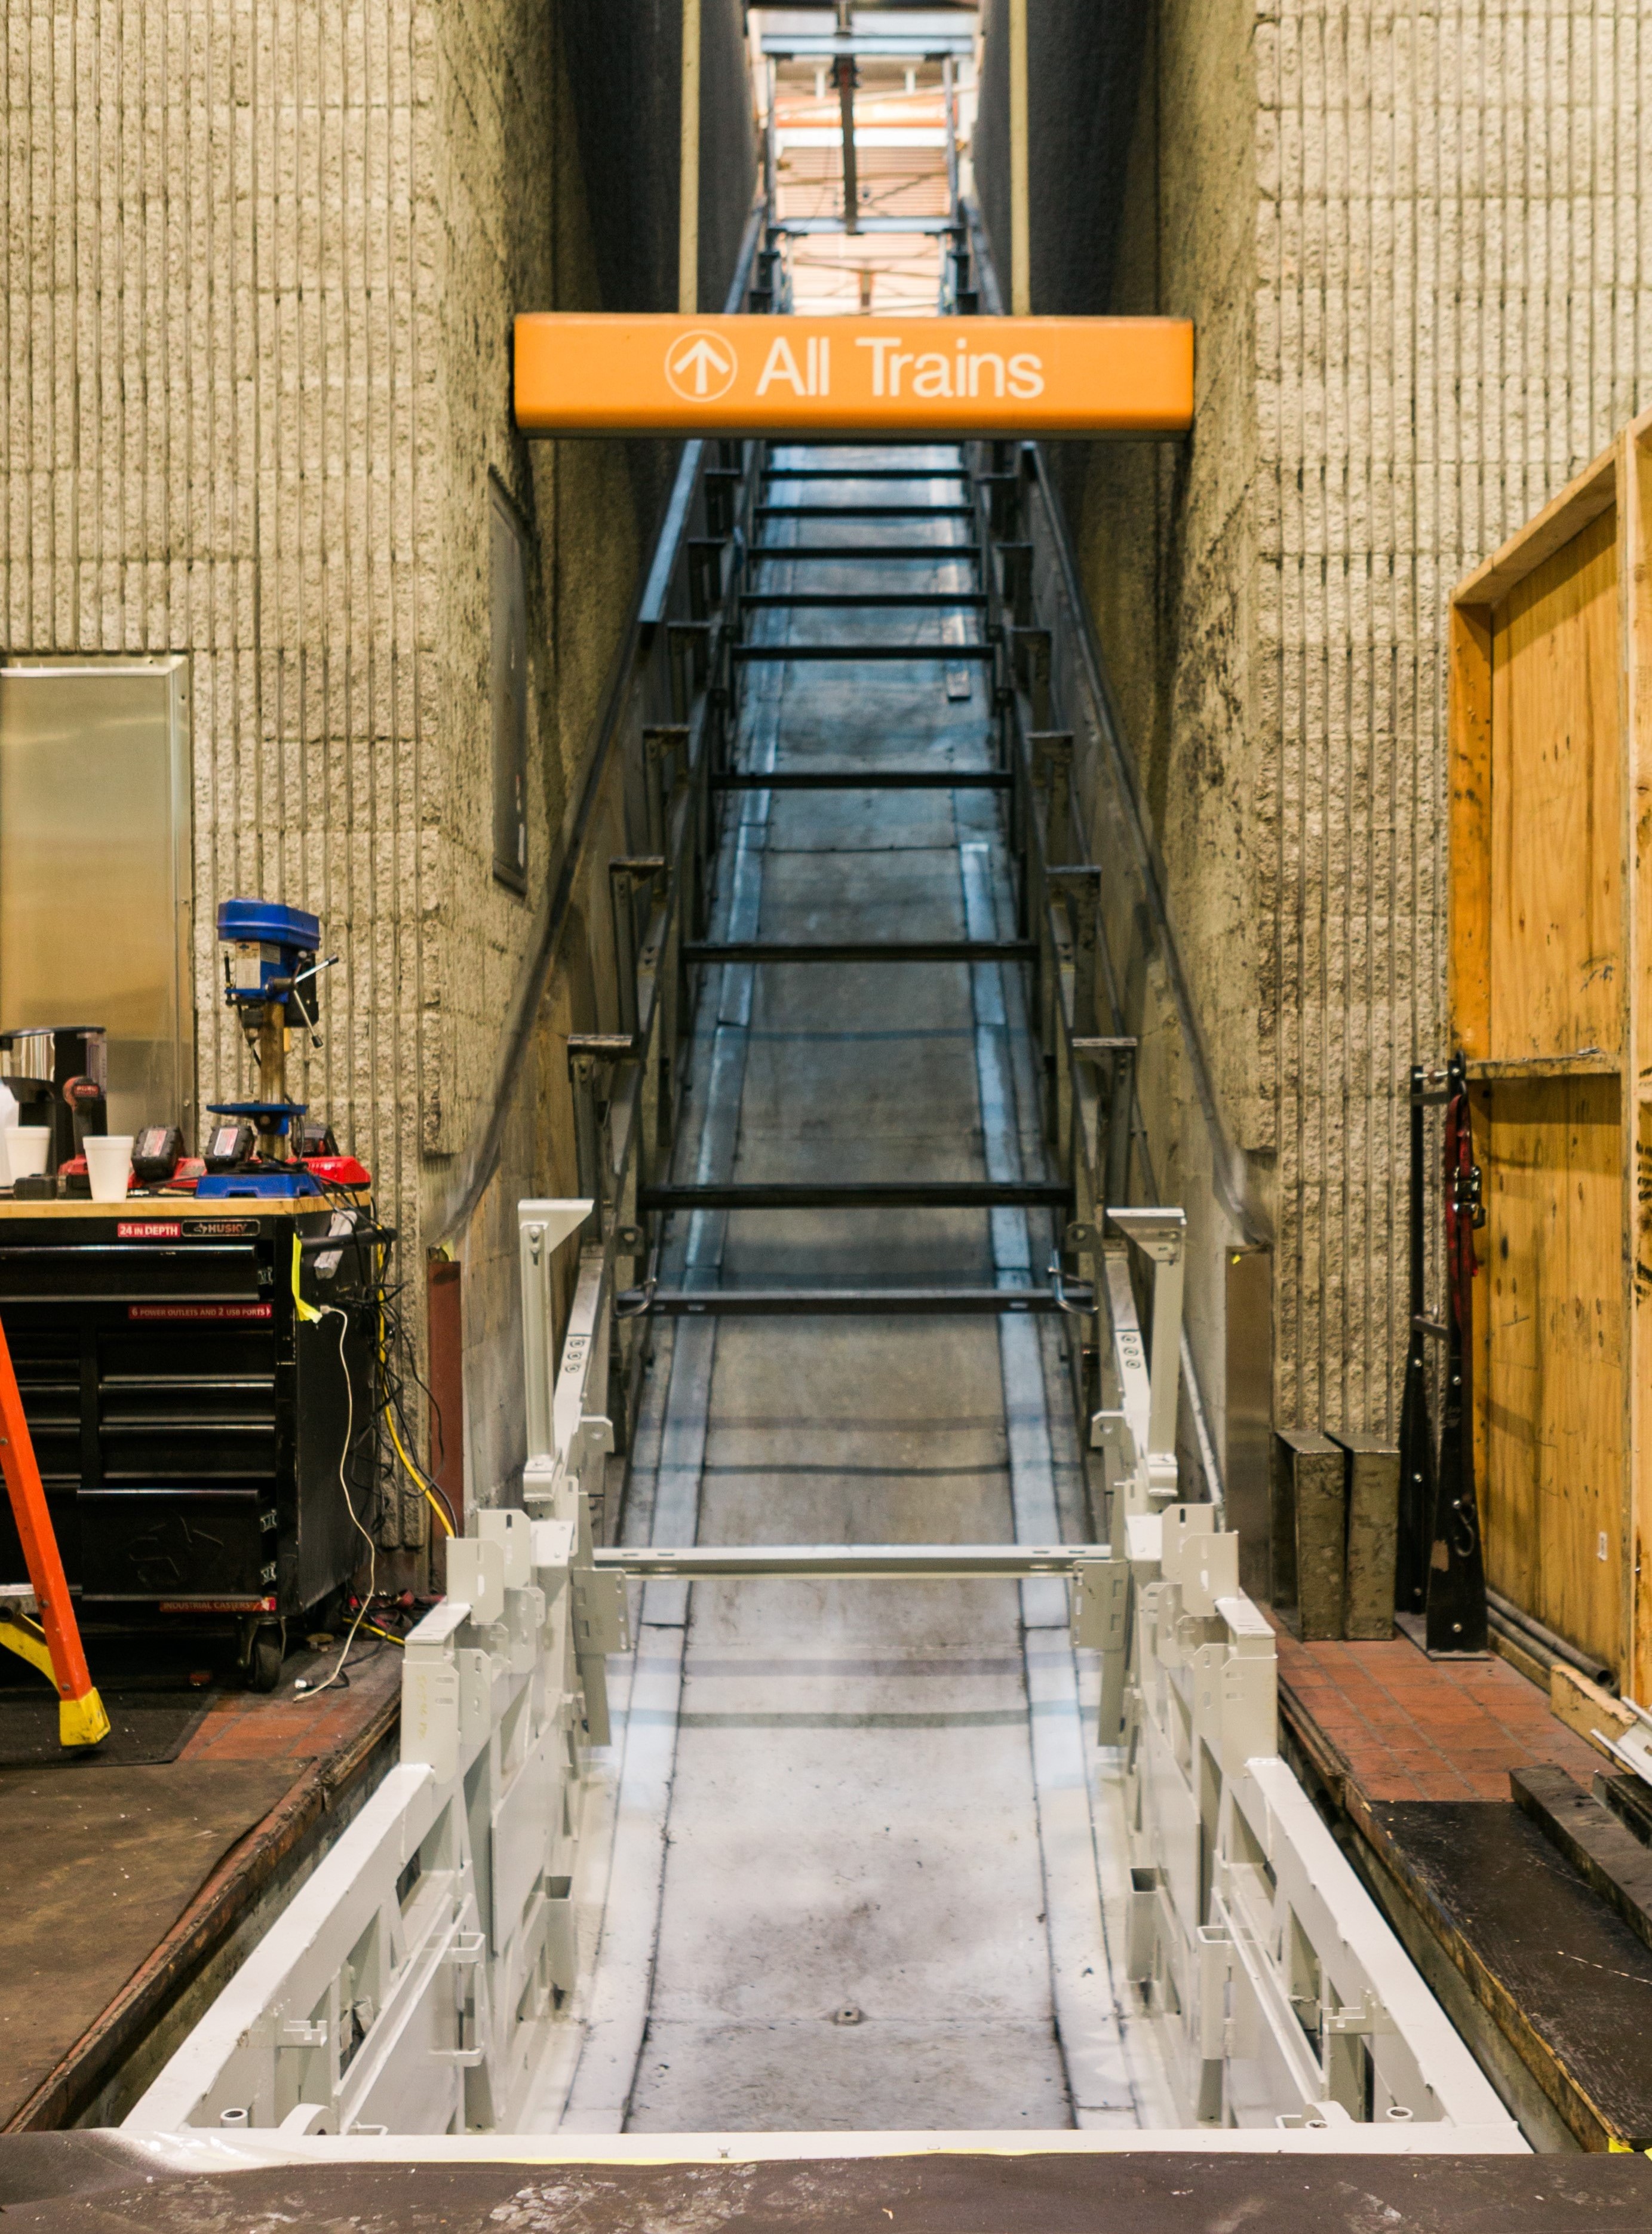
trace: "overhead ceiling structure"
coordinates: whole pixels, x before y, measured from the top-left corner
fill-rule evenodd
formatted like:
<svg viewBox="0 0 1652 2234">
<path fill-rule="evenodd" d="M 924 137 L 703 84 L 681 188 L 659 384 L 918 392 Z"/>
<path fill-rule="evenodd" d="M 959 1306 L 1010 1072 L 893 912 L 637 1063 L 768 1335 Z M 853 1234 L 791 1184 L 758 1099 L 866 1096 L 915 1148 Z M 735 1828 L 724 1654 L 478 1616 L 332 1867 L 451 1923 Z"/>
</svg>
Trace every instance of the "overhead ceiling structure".
<svg viewBox="0 0 1652 2234">
<path fill-rule="evenodd" d="M 943 244 L 957 167 L 967 167 L 976 108 L 977 10 L 973 6 L 911 9 L 754 8 L 750 19 L 754 79 L 773 173 L 777 232 L 787 236 L 793 308 L 800 314 L 872 313 L 908 317 L 935 312 L 939 298 Z"/>
</svg>

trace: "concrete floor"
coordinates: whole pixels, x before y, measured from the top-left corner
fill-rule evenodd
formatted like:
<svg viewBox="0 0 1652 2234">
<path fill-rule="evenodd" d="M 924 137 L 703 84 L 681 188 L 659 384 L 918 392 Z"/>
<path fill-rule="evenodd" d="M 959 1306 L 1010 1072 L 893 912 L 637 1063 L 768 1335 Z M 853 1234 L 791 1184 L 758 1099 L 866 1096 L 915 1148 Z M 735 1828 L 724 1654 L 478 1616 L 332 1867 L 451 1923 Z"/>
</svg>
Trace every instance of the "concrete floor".
<svg viewBox="0 0 1652 2234">
<path fill-rule="evenodd" d="M 782 1583 L 648 1585 L 630 1709 L 616 1867 L 629 1912 L 611 1890 L 585 2048 L 563 2122 L 644 2131 L 1044 2127 L 1145 2121 L 1120 2042 L 1061 1586 L 1001 1584 Z M 983 1540 L 1092 1532 L 1062 1410 L 1054 1325 L 894 1316 L 678 1323 L 662 1336 L 633 1472 L 625 1534 L 654 1542 Z M 727 967 L 702 989 L 679 1177 L 983 1177 L 1042 1169 L 1017 987 L 994 965 Z M 722 933 L 798 939 L 978 936 L 1009 930 L 1010 892 L 993 794 L 747 794 L 725 844 L 718 905 Z M 678 1218 L 664 1277 L 692 1285 L 1022 1284 L 1048 1254 L 1048 1221 L 1018 1213 L 816 1212 Z M 748 669 L 738 759 L 746 768 L 989 765 L 984 685 L 935 665 L 773 664 Z M 765 564 L 763 588 L 959 587 L 958 562 Z M 756 624 L 775 640 L 936 640 L 938 613 L 763 613 Z M 956 501 L 956 484 L 780 483 L 784 501 Z M 810 541 L 957 539 L 963 525 L 818 523 Z M 1029 1700 L 1029 1669 L 1061 1662 L 1048 1699 Z"/>
</svg>

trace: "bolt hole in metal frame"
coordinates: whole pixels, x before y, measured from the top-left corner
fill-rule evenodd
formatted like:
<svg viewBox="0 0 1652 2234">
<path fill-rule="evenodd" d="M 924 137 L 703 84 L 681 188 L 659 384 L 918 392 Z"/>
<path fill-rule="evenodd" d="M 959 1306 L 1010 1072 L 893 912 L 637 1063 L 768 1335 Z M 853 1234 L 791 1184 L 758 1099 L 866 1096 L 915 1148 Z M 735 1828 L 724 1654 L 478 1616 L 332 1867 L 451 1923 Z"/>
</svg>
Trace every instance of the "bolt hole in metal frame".
<svg viewBox="0 0 1652 2234">
<path fill-rule="evenodd" d="M 1176 1445 L 1182 1365 L 1183 1210 L 1130 1199 L 1152 1182 L 1133 1068 L 1106 941 L 1100 871 L 1076 860 L 1073 734 L 1058 727 L 1063 611 L 1021 532 L 1031 506 L 1060 533 L 1034 454 L 1006 445 L 976 459 L 969 487 L 988 617 L 985 636 L 1023 937 L 986 945 L 1028 967 L 1065 1229 L 1045 1290 L 908 1292 L 911 1309 L 1022 1308 L 1075 1316 L 1072 1383 L 1108 1539 L 1094 1545 L 611 1547 L 602 1544 L 608 1470 L 656 1316 L 685 1308 L 901 1310 L 890 1290 L 673 1297 L 656 1282 L 661 1222 L 690 1200 L 668 1173 L 696 951 L 708 941 L 716 797 L 745 783 L 727 758 L 738 674 L 734 656 L 763 447 L 686 454 L 643 604 L 662 715 L 642 728 L 638 852 L 615 858 L 608 875 L 621 994 L 615 1029 L 571 1040 L 580 1196 L 519 1205 L 527 1459 L 521 1511 L 483 1511 L 449 1547 L 448 1596 L 410 1635 L 405 1659 L 401 1759 L 143 2095 L 126 2122 L 167 2162 L 457 2155 L 523 2154 L 512 2127 L 591 1957 L 574 1928 L 583 1894 L 597 1901 L 606 1864 L 591 1764 L 608 1739 L 606 1658 L 629 1649 L 625 1583 L 637 1577 L 881 1578 L 892 1584 L 1065 1576 L 1074 1642 L 1099 1658 L 1098 1740 L 1121 1747 L 1131 1842 L 1130 1989 L 1175 2043 L 1180 2107 L 1200 2146 L 1519 2151 L 1525 2144 L 1278 1754 L 1276 1661 L 1269 1623 L 1243 1593 L 1206 1438 L 1197 1436 L 1204 1498 L 1183 1499 Z M 572 1300 L 556 1356 L 552 1277 L 559 1251 L 578 1246 Z M 1015 2147 L 1130 2145 L 1119 2133 L 1014 2136 Z M 626 2152 L 571 2137 L 533 2145 L 548 2159 Z M 795 2140 L 725 2139 L 720 2153 L 795 2152 Z M 884 2137 L 832 2134 L 817 2154 L 884 2146 Z M 978 2147 L 986 2137 L 958 2134 L 923 2146 Z M 710 533 L 687 532 L 702 501 Z"/>
</svg>

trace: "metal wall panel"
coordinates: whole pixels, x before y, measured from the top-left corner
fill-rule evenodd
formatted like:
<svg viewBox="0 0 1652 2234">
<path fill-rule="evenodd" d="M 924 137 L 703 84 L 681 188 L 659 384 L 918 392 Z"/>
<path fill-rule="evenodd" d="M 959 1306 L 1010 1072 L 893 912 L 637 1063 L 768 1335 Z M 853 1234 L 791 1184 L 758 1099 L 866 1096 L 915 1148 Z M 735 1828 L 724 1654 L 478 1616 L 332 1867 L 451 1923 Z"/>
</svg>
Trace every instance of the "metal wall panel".
<svg viewBox="0 0 1652 2234">
<path fill-rule="evenodd" d="M 133 1132 L 146 1122 L 179 1121 L 193 1146 L 197 1133 L 193 1006 L 189 961 L 192 828 L 188 762 L 187 663 L 180 657 L 75 663 L 21 661 L 0 668 L 0 1028 L 72 1022 L 103 1024 L 109 1033 L 108 1122 L 111 1132 Z"/>
<path fill-rule="evenodd" d="M 1230 1250 L 1227 1253 L 1225 1294 L 1226 1340 L 1224 1476 L 1228 1525 L 1240 1536 L 1239 1580 L 1244 1592 L 1263 1604 L 1269 1602 L 1270 1566 L 1270 1452 L 1273 1408 L 1273 1255 L 1269 1250 Z"/>
</svg>

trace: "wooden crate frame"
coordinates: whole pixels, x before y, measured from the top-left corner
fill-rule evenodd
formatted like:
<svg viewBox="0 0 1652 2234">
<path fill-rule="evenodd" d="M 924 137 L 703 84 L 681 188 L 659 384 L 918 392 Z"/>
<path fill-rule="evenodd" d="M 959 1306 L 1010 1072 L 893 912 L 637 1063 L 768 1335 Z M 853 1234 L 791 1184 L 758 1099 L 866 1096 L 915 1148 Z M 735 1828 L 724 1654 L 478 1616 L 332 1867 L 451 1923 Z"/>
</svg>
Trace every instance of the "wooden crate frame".
<svg viewBox="0 0 1652 2234">
<path fill-rule="evenodd" d="M 1648 521 L 1652 516 L 1652 412 L 1648 412 L 1452 593 L 1449 610 L 1449 996 L 1452 1041 L 1467 1057 L 1487 1210 L 1474 1298 L 1475 1455 L 1490 1582 L 1518 1604 L 1612 1662 L 1624 1692 L 1652 1697 L 1652 1574 L 1642 1575 L 1652 1519 L 1652 1429 L 1645 1395 L 1652 1362 L 1652 585 L 1649 584 Z"/>
</svg>

